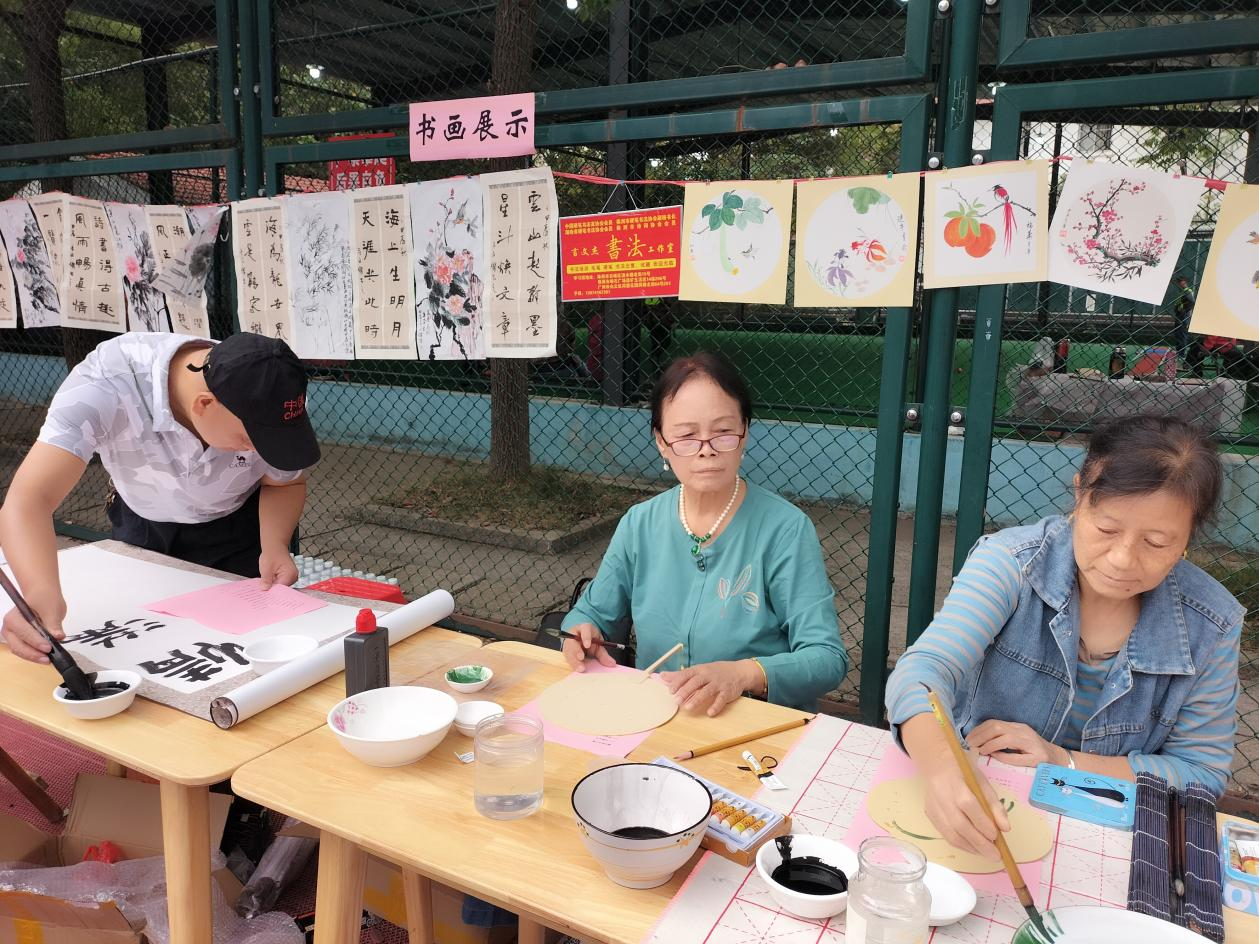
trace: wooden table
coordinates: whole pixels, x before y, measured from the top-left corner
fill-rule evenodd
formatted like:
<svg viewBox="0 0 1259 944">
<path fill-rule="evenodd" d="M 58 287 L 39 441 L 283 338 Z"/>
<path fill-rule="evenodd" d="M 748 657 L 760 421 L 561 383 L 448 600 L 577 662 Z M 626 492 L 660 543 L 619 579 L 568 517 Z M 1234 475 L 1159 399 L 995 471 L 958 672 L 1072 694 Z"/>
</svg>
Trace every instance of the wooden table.
<svg viewBox="0 0 1259 944">
<path fill-rule="evenodd" d="M 113 717 L 92 722 L 72 718 L 50 695 L 59 678 L 51 667 L 21 660 L 0 646 L 0 711 L 100 754 L 109 760 L 157 779 L 160 785 L 168 902 L 178 906 L 168 908 L 171 944 L 212 944 L 208 786 L 229 779 L 238 768 L 326 724 L 326 714 L 344 695 L 343 672 L 226 731 L 211 722 L 139 697 L 129 710 Z M 480 647 L 480 639 L 430 627 L 393 647 L 392 665 L 400 675 L 417 675 L 449 659 L 456 647 Z M 231 579 L 231 575 L 152 555 L 148 559 Z M 367 601 L 372 607 L 392 609 L 393 605 Z"/>
<path fill-rule="evenodd" d="M 452 729 L 446 740 L 418 763 L 394 769 L 373 768 L 351 758 L 326 726 L 241 767 L 232 778 L 235 792 L 321 829 L 317 901 L 316 941 L 320 944 L 338 944 L 357 939 L 367 852 L 402 867 L 412 944 L 432 941 L 427 882 L 437 880 L 519 914 L 521 944 L 540 944 L 546 927 L 601 941 L 637 944 L 662 912 L 690 870 L 684 867 L 667 885 L 651 890 L 630 890 L 612 883 L 583 847 L 571 812 L 570 793 L 576 782 L 604 761 L 585 752 L 548 743 L 545 747 L 545 794 L 542 810 L 526 819 L 505 822 L 488 819 L 475 812 L 471 768 L 457 760 L 453 749 L 468 750 L 472 742 Z M 654 733 L 629 757 L 648 761 L 802 715 L 798 711 L 743 698 L 715 719 L 681 713 Z M 560 653 L 523 643 L 495 643 L 491 649 L 538 661 L 542 665 L 494 699 L 510 711 L 523 705 L 568 673 Z M 750 774 L 738 770 L 740 747 L 688 761 L 691 770 L 748 795 L 759 787 Z M 756 742 L 755 750 L 783 757 L 800 732 L 793 730 Z"/>
</svg>

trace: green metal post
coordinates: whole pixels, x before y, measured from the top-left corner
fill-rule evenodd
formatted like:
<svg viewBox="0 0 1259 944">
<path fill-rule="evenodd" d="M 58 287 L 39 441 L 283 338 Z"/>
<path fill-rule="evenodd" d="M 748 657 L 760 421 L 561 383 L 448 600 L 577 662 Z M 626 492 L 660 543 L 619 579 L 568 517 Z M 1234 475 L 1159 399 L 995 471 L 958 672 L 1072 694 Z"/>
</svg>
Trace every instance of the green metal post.
<svg viewBox="0 0 1259 944">
<path fill-rule="evenodd" d="M 923 340 L 927 361 L 922 400 L 922 420 L 907 625 L 907 644 L 912 643 L 931 621 L 934 611 L 950 402 L 951 373 L 956 333 L 957 289 L 934 290 Z M 944 167 L 968 166 L 971 162 L 977 74 L 978 44 L 983 0 L 958 0 L 954 4 L 948 67 L 946 125 L 937 131 L 943 140 Z"/>
<path fill-rule="evenodd" d="M 258 3 L 269 3 L 273 0 L 239 0 L 239 55 L 240 61 L 239 98 L 241 109 L 241 140 L 243 149 L 242 162 L 244 177 L 244 190 L 239 196 L 252 197 L 264 195 L 266 184 L 263 172 L 263 149 L 259 93 L 260 88 L 259 57 Z"/>
<path fill-rule="evenodd" d="M 871 513 L 861 657 L 859 703 L 862 722 L 878 726 L 882 721 L 890 635 L 890 619 L 904 432 L 905 399 L 913 319 L 913 308 L 894 308 L 887 311 L 882 364 Z M 906 117 L 901 127 L 901 171 L 920 170 L 924 165 L 931 112 L 928 99 L 924 98 L 920 107 Z"/>
<path fill-rule="evenodd" d="M 234 0 L 216 0 L 217 76 L 217 86 L 219 110 L 219 123 L 223 125 L 230 139 L 234 141 L 239 137 L 240 126 L 234 90 L 237 73 L 237 63 L 235 33 L 235 16 L 236 8 Z"/>
</svg>

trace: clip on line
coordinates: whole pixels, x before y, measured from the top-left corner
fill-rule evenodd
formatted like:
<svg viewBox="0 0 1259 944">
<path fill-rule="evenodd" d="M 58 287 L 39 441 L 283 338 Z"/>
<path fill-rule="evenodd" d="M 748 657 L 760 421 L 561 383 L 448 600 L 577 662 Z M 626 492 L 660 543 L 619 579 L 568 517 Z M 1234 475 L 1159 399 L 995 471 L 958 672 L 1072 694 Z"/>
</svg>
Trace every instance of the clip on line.
<svg viewBox="0 0 1259 944">
<path fill-rule="evenodd" d="M 632 209 L 636 211 L 641 209 L 634 198 L 629 182 L 623 180 L 615 182 L 603 207 L 599 212 L 602 213 L 606 212 L 614 197 L 618 189 L 624 187 L 626 191 L 628 200 Z M 633 183 L 639 184 L 644 183 L 637 181 Z"/>
</svg>

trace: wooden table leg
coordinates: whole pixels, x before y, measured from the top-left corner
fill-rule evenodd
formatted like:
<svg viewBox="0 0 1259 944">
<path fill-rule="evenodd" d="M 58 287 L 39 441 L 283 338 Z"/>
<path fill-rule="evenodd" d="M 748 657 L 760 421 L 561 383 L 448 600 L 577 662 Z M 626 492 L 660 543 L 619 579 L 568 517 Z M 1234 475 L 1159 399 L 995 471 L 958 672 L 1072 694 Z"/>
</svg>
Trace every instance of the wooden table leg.
<svg viewBox="0 0 1259 944">
<path fill-rule="evenodd" d="M 0 748 L 0 778 L 6 779 L 13 784 L 24 797 L 50 822 L 57 823 L 64 819 L 65 812 L 40 785 L 31 777 L 29 773 L 8 754 Z"/>
<path fill-rule="evenodd" d="M 407 920 L 408 944 L 435 944 L 431 890 L 431 880 L 408 869 L 402 868 L 402 879 Z"/>
<path fill-rule="evenodd" d="M 315 935 L 315 944 L 344 944 L 358 940 L 361 935 L 361 917 L 366 864 L 366 855 L 357 845 L 330 832 L 321 831 L 318 859 Z"/>
<path fill-rule="evenodd" d="M 545 944 L 546 936 L 546 928 L 541 924 L 522 915 L 518 922 L 518 944 Z"/>
<path fill-rule="evenodd" d="M 171 944 L 212 944 L 213 933 L 212 926 L 208 797 L 209 793 L 207 786 L 187 786 L 163 780 L 160 784 L 163 838 L 168 902 L 168 915 Z"/>
</svg>

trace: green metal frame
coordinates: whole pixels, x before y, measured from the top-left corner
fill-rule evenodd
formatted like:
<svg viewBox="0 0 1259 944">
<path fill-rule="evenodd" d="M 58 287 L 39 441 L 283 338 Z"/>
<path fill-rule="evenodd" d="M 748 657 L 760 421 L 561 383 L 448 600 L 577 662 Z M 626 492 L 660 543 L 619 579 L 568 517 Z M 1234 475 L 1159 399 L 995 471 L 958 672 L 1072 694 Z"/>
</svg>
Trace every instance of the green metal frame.
<svg viewBox="0 0 1259 944">
<path fill-rule="evenodd" d="M 652 140 L 761 131 L 801 130 L 849 125 L 899 123 L 911 120 L 930 103 L 925 95 L 899 95 L 846 101 L 730 109 L 716 111 L 541 125 L 537 128 L 536 143 L 540 147 L 606 143 L 612 141 Z M 280 167 L 288 164 L 376 157 L 407 157 L 410 143 L 405 134 L 392 137 L 268 146 L 264 156 L 269 193 L 278 192 L 274 185 L 282 179 Z"/>
<path fill-rule="evenodd" d="M 1030 37 L 1029 32 L 1032 0 L 1002 0 L 997 66 L 1001 68 L 1017 68 L 1172 56 L 1181 57 L 1252 48 L 1259 48 L 1259 17 L 1251 17 L 1192 22 L 1050 37 Z"/>
<path fill-rule="evenodd" d="M 875 726 L 882 723 L 890 639 L 891 600 L 894 572 L 908 372 L 914 318 L 912 308 L 891 308 L 886 311 L 870 526 L 860 672 L 859 703 L 861 721 Z M 900 171 L 911 172 L 924 168 L 933 109 L 932 96 L 925 96 L 918 107 L 902 119 Z"/>
<path fill-rule="evenodd" d="M 1028 115 L 1046 111 L 1073 110 L 1080 114 L 1092 109 L 1137 106 L 1145 104 L 1183 104 L 1217 100 L 1244 99 L 1259 96 L 1259 67 L 1243 67 L 1044 84 L 1012 85 L 1000 88 L 996 97 L 990 155 L 992 160 L 1017 159 L 1022 126 Z M 960 502 L 957 521 L 954 567 L 956 573 L 976 540 L 982 535 L 988 490 L 1000 358 L 1005 286 L 989 286 L 979 291 L 976 315 L 977 327 L 972 359 L 972 377 L 960 480 L 960 494 L 978 496 L 982 500 Z"/>
<path fill-rule="evenodd" d="M 150 171 L 164 171 L 221 166 L 227 167 L 230 172 L 237 151 L 230 148 L 197 151 L 141 155 L 0 167 L 0 181 L 24 181 L 43 178 L 72 177 L 134 173 Z"/>
<path fill-rule="evenodd" d="M 536 110 L 539 115 L 555 115 L 652 107 L 664 102 L 674 106 L 725 100 L 822 92 L 920 82 L 928 77 L 934 0 L 909 0 L 907 5 L 905 47 L 900 56 L 815 65 L 789 69 L 725 74 L 536 93 Z M 293 136 L 405 128 L 409 118 L 409 104 L 323 114 L 280 117 L 276 111 L 272 0 L 240 0 L 257 3 L 261 82 L 262 133 L 268 136 Z"/>
<path fill-rule="evenodd" d="M 920 446 L 907 619 L 907 645 L 912 643 L 930 623 L 934 610 L 950 407 L 950 391 L 957 319 L 957 288 L 932 290 L 923 339 L 926 368 L 921 396 L 922 401 Z M 971 165 L 978 66 L 979 39 L 984 0 L 957 0 L 954 6 L 951 43 L 947 52 L 948 82 L 944 94 L 943 127 L 936 130 L 943 139 L 943 167 L 958 167 Z"/>
</svg>

